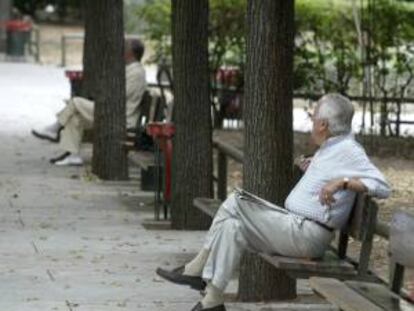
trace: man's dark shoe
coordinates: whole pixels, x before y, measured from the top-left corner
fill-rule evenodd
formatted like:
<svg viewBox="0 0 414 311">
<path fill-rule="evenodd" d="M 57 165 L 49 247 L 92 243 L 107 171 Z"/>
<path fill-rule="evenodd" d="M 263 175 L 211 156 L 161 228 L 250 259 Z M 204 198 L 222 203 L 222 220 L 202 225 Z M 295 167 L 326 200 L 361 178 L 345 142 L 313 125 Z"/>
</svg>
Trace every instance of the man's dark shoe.
<svg viewBox="0 0 414 311">
<path fill-rule="evenodd" d="M 226 311 L 224 304 L 219 305 L 211 308 L 203 308 L 203 307 L 201 303 L 202 302 L 198 302 L 193 308 L 191 311 Z"/>
<path fill-rule="evenodd" d="M 63 128 L 62 126 L 56 131 L 51 130 L 49 127 L 46 127 L 42 129 L 32 129 L 31 133 L 36 137 L 43 140 L 47 140 L 51 142 L 56 143 L 60 142 L 60 134 Z"/>
<path fill-rule="evenodd" d="M 63 160 L 72 154 L 69 152 L 64 152 L 64 153 L 56 157 L 49 160 L 51 164 L 54 164 L 59 161 Z"/>
<path fill-rule="evenodd" d="M 60 139 L 58 135 L 53 135 L 41 132 L 36 130 L 32 130 L 31 132 L 35 137 L 43 140 L 47 140 L 54 143 L 58 143 Z"/>
<path fill-rule="evenodd" d="M 170 271 L 171 270 L 166 270 L 161 268 L 157 268 L 156 273 L 163 278 L 167 280 L 176 284 L 185 285 L 187 285 L 196 290 L 204 290 L 206 286 L 206 284 L 201 277 L 197 276 L 191 276 L 185 275 L 183 274 L 184 270 L 184 266 L 180 266 L 180 267 L 174 269 Z"/>
</svg>

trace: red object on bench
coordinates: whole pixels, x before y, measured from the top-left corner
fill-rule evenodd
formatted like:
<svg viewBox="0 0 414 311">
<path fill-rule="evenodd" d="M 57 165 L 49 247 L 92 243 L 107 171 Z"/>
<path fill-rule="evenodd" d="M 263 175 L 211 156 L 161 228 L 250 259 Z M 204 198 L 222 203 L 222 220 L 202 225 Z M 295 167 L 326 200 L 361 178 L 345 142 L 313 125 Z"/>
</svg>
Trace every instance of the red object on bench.
<svg viewBox="0 0 414 311">
<path fill-rule="evenodd" d="M 22 20 L 15 19 L 13 20 L 9 20 L 4 23 L 6 30 L 10 32 L 28 32 L 32 30 L 32 24 L 31 22 Z"/>
<path fill-rule="evenodd" d="M 75 80 L 81 80 L 83 77 L 83 71 L 81 70 L 65 70 L 65 75 L 68 79 L 72 81 Z"/>
<path fill-rule="evenodd" d="M 168 122 L 150 122 L 146 127 L 147 134 L 151 136 L 158 145 L 161 151 L 164 155 L 165 163 L 165 186 L 164 199 L 166 203 L 169 203 L 171 198 L 171 173 L 172 155 L 173 147 L 172 142 L 172 138 L 175 133 L 175 124 Z"/>
<path fill-rule="evenodd" d="M 82 95 L 81 94 L 81 89 L 83 77 L 83 71 L 81 70 L 73 70 L 75 69 L 69 70 L 70 69 L 66 70 L 65 71 L 65 76 L 69 79 L 71 88 L 71 97 L 78 96 Z"/>
</svg>

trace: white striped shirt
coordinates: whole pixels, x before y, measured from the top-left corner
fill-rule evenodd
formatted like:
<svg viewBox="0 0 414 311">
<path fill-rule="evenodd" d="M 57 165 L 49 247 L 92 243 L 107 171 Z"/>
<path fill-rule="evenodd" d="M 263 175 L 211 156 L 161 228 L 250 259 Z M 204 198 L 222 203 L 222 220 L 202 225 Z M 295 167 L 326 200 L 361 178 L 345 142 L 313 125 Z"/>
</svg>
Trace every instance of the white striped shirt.
<svg viewBox="0 0 414 311">
<path fill-rule="evenodd" d="M 385 198 L 389 196 L 390 192 L 390 188 L 384 177 L 368 158 L 363 148 L 355 140 L 353 134 L 329 138 L 316 153 L 304 175 L 291 192 L 285 202 L 285 207 L 291 212 L 325 224 L 333 228 L 341 228 L 346 222 L 349 216 L 355 197 L 355 192 L 348 190 L 343 190 L 337 191 L 334 195 L 336 202 L 330 206 L 322 205 L 319 200 L 319 194 L 323 186 L 333 179 L 348 177 L 349 178 L 359 178 L 362 183 L 366 186 L 370 195 L 380 198 Z"/>
</svg>

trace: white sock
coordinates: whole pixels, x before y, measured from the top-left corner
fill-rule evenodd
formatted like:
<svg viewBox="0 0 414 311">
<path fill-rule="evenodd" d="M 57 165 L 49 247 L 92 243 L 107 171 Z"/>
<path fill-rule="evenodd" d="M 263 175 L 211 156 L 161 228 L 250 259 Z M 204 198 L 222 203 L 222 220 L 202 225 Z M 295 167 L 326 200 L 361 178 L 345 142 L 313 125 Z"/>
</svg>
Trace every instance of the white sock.
<svg viewBox="0 0 414 311">
<path fill-rule="evenodd" d="M 192 276 L 201 276 L 204 266 L 208 258 L 210 251 L 206 249 L 202 248 L 200 252 L 188 263 L 185 266 L 183 274 L 185 275 Z"/>
<path fill-rule="evenodd" d="M 219 305 L 224 304 L 224 292 L 213 285 L 209 281 L 206 288 L 206 294 L 202 300 L 201 303 L 204 309 L 205 308 L 212 308 Z"/>
</svg>

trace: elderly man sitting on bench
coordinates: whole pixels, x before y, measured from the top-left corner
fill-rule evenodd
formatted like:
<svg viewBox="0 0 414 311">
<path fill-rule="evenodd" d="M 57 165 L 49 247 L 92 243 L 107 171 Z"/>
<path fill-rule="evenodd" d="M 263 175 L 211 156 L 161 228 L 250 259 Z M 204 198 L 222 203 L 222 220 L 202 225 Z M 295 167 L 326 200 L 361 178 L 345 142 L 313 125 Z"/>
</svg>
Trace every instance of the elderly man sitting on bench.
<svg viewBox="0 0 414 311">
<path fill-rule="evenodd" d="M 57 114 L 57 121 L 54 123 L 42 129 L 32 130 L 32 134 L 38 138 L 48 140 L 52 142 L 60 142 L 60 146 L 64 153 L 57 157 L 50 160 L 53 164 L 60 166 L 69 165 L 82 165 L 83 161 L 79 154 L 84 129 L 92 128 L 94 119 L 94 102 L 90 100 L 80 97 L 75 97 L 67 101 L 67 106 Z M 140 40 L 134 39 L 125 41 L 125 52 L 124 56 L 126 64 L 126 120 L 128 129 L 136 126 L 139 110 L 139 106 L 146 88 L 146 79 L 144 67 L 140 62 L 144 53 L 144 45 Z"/>
<path fill-rule="evenodd" d="M 224 301 L 224 291 L 234 271 L 238 267 L 243 250 L 295 257 L 318 258 L 322 256 L 334 237 L 334 231 L 342 227 L 347 221 L 357 192 L 366 192 L 370 195 L 381 198 L 389 197 L 390 189 L 382 174 L 370 161 L 363 149 L 355 140 L 351 132 L 351 126 L 354 110 L 352 103 L 346 98 L 338 94 L 328 94 L 321 98 L 317 103 L 313 117 L 312 139 L 320 147 L 313 158 L 303 161 L 302 166 L 305 173 L 286 199 L 284 209 L 243 190 L 237 190 L 223 202 L 214 219 L 201 250 L 195 258 L 183 266 L 173 270 L 157 269 L 157 273 L 164 278 L 177 284 L 189 285 L 194 289 L 201 290 L 206 287 L 206 296 L 191 310 L 220 311 L 225 310 Z"/>
</svg>

